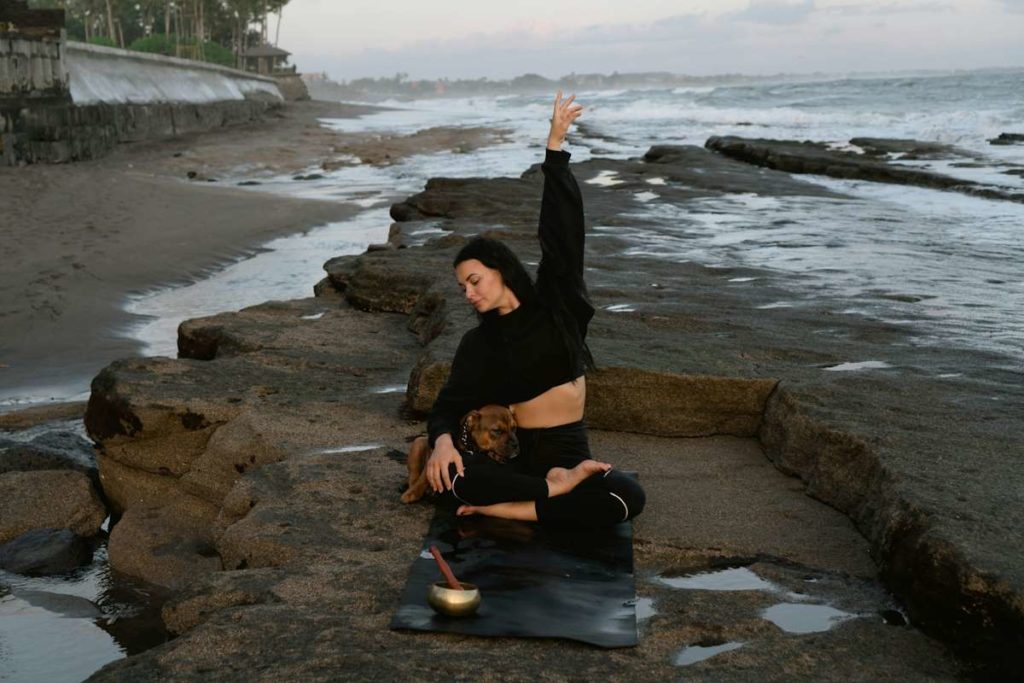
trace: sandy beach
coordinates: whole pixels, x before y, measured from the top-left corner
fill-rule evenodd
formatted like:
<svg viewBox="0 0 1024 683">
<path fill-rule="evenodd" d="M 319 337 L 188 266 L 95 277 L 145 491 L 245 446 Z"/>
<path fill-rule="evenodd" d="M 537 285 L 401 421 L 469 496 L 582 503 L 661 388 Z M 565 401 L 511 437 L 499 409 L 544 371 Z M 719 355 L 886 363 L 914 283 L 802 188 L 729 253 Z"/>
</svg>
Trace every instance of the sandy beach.
<svg viewBox="0 0 1024 683">
<path fill-rule="evenodd" d="M 138 344 L 123 334 L 131 318 L 121 307 L 127 293 L 187 280 L 245 254 L 262 241 L 351 215 L 351 207 L 329 202 L 303 201 L 260 195 L 240 189 L 190 181 L 181 169 L 193 156 L 222 158 L 223 168 L 232 163 L 232 149 L 263 158 L 268 165 L 286 172 L 304 164 L 319 143 L 301 134 L 316 127 L 316 115 L 345 116 L 360 113 L 359 108 L 290 106 L 280 118 L 240 130 L 122 147 L 111 156 L 97 161 L 63 165 L 32 166 L 0 170 L 4 233 L 8 256 L 0 278 L 0 316 L 4 330 L 0 350 L 3 378 L 0 400 L 28 393 L 36 398 L 68 398 L 69 385 L 80 384 L 112 359 L 137 352 Z M 295 142 L 292 153 L 281 152 Z"/>
<path fill-rule="evenodd" d="M 389 163 L 413 152 L 483 144 L 491 132 L 438 130 L 405 137 L 334 133 L 321 125 L 319 119 L 353 117 L 376 108 L 320 102 L 290 103 L 260 123 L 162 141 L 122 145 L 112 156 L 93 162 L 0 169 L 0 221 L 8 254 L 0 278 L 0 319 L 4 328 L 0 348 L 0 411 L 19 407 L 26 399 L 36 402 L 67 400 L 81 394 L 91 377 L 113 359 L 138 353 L 139 343 L 125 334 L 137 317 L 122 310 L 126 294 L 187 282 L 253 252 L 262 242 L 349 217 L 359 208 L 343 202 L 288 198 L 209 181 L 229 173 L 265 176 L 296 173 L 312 167 L 352 163 Z"/>
</svg>

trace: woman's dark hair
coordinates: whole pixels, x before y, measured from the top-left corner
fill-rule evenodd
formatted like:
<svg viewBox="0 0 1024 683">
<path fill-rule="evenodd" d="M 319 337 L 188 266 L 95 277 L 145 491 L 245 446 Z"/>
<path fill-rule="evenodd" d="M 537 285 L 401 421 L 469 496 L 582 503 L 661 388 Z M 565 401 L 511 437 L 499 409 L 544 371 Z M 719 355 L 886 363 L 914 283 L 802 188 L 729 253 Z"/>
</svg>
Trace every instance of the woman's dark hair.
<svg viewBox="0 0 1024 683">
<path fill-rule="evenodd" d="M 453 262 L 453 268 L 467 260 L 476 259 L 489 268 L 499 271 L 506 286 L 510 288 L 521 303 L 533 303 L 536 293 L 533 281 L 516 254 L 504 243 L 496 239 L 484 237 L 475 237 L 460 249 Z"/>
<path fill-rule="evenodd" d="M 484 266 L 497 270 L 500 274 L 505 285 L 511 289 L 521 304 L 533 303 L 538 297 L 537 288 L 517 255 L 504 243 L 496 239 L 478 236 L 472 239 L 459 250 L 453 261 L 453 268 L 467 260 L 474 259 L 480 261 Z M 591 369 L 595 367 L 592 355 L 586 343 L 581 340 L 578 327 L 562 298 L 553 292 L 545 292 L 543 297 L 546 304 L 552 311 L 554 320 L 560 336 L 567 350 L 571 368 L 574 372 L 581 357 L 586 368 Z M 477 314 L 483 324 L 488 321 L 488 314 Z"/>
</svg>

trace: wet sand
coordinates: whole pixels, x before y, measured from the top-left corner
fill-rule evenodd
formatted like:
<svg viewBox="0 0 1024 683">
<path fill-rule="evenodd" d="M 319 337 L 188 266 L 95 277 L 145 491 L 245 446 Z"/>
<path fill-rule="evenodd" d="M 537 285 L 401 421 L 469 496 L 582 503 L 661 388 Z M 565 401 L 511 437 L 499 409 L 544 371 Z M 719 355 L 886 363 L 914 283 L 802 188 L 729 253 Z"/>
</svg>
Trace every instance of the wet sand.
<svg viewBox="0 0 1024 683">
<path fill-rule="evenodd" d="M 0 226 L 7 256 L 0 277 L 0 412 L 23 406 L 26 399 L 36 402 L 69 400 L 86 391 L 90 378 L 112 359 L 138 354 L 141 345 L 125 334 L 136 318 L 122 309 L 126 294 L 189 281 L 244 256 L 269 239 L 349 217 L 359 208 L 345 203 L 277 197 L 213 183 L 187 180 L 189 171 L 207 179 L 244 165 L 248 173 L 292 173 L 335 158 L 338 135 L 321 127 L 317 119 L 351 117 L 375 108 L 319 102 L 292 103 L 258 124 L 161 141 L 123 145 L 107 158 L 91 162 L 0 169 Z"/>
</svg>

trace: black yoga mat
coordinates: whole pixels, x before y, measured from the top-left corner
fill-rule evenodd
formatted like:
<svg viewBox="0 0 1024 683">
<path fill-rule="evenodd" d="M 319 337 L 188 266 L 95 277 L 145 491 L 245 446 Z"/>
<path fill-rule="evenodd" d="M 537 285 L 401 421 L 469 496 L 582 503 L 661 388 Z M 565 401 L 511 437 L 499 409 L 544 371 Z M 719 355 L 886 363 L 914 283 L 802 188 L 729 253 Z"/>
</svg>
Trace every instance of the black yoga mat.
<svg viewBox="0 0 1024 683">
<path fill-rule="evenodd" d="M 414 562 L 391 628 L 490 636 L 509 636 L 571 639 L 607 648 L 635 646 L 637 642 L 631 523 L 627 521 L 610 528 L 595 530 L 551 529 L 532 524 L 482 517 L 455 517 L 453 510 L 438 509 L 418 557 Z M 425 600 L 430 584 L 444 580 L 428 549 L 436 544 L 458 579 L 479 586 L 483 600 L 475 615 L 467 617 L 449 617 L 435 613 Z"/>
</svg>

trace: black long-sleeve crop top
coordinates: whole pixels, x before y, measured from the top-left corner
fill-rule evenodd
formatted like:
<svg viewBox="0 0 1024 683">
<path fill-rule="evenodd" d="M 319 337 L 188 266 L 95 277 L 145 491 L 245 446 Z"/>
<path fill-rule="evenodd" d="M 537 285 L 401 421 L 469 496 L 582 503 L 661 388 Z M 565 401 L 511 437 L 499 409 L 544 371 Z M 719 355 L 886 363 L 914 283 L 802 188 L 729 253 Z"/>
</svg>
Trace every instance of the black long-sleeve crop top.
<svg viewBox="0 0 1024 683">
<path fill-rule="evenodd" d="M 448 379 L 439 393 L 428 419 L 429 444 L 432 448 L 439 435 L 446 433 L 455 435 L 460 417 L 470 410 L 489 404 L 509 405 L 531 399 L 551 388 L 575 379 L 585 373 L 583 347 L 589 322 L 595 311 L 588 301 L 583 276 L 584 220 L 582 199 L 578 185 L 569 168 L 570 153 L 548 149 L 542 168 L 544 179 L 538 234 L 542 254 L 535 285 L 536 296 L 503 316 L 493 310 L 483 315 L 481 323 L 464 334 L 456 352 Z M 577 345 L 574 363 L 561 334 L 555 316 L 560 316 Z"/>
</svg>

